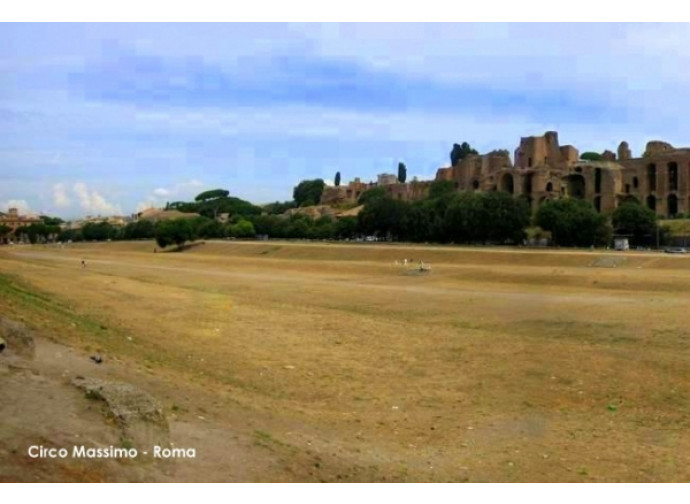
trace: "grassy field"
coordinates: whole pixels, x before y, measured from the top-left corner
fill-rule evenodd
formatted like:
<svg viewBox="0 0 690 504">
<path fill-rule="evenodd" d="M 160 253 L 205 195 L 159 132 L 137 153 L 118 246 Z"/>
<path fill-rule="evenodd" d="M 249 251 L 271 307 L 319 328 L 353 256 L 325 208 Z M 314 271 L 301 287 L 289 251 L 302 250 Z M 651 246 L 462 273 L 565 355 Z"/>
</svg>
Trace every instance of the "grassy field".
<svg viewBox="0 0 690 504">
<path fill-rule="evenodd" d="M 386 245 L 268 242 L 207 242 L 180 253 L 153 253 L 153 242 L 76 244 L 66 248 L 18 246 L 0 248 L 0 309 L 78 349 L 99 351 L 122 362 L 142 366 L 171 385 L 168 402 L 178 409 L 197 412 L 252 439 L 252 451 L 276 458 L 270 468 L 242 473 L 245 479 L 315 481 L 688 481 L 690 475 L 690 362 L 687 349 L 690 342 L 690 257 L 649 253 L 586 251 L 550 251 Z M 405 258 L 432 264 L 428 274 L 394 263 Z"/>
</svg>

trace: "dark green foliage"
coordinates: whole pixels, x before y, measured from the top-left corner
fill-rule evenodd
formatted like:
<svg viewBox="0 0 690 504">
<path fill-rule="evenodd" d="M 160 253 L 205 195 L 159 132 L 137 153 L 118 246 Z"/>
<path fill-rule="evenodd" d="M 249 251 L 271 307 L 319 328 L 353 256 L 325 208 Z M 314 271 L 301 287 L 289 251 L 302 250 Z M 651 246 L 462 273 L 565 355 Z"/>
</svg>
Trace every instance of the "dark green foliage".
<svg viewBox="0 0 690 504">
<path fill-rule="evenodd" d="M 200 194 L 195 198 L 196 202 L 173 202 L 167 205 L 166 209 L 171 210 L 176 210 L 186 213 L 198 213 L 206 217 L 213 219 L 217 218 L 220 214 L 226 213 L 232 216 L 239 215 L 257 215 L 261 213 L 262 209 L 245 200 L 238 198 L 228 196 L 229 191 L 220 189 L 207 191 Z"/>
<path fill-rule="evenodd" d="M 582 200 L 569 198 L 545 202 L 538 210 L 535 216 L 535 224 L 547 231 L 551 232 L 554 244 L 561 246 L 575 246 L 586 247 L 594 245 L 605 245 L 610 241 L 611 233 L 610 227 L 605 216 L 597 212 L 589 202 Z"/>
<path fill-rule="evenodd" d="M 442 215 L 445 211 L 445 204 L 441 204 L 439 200 L 435 201 L 431 200 L 424 200 L 411 203 L 408 210 L 405 215 L 404 226 L 407 240 L 415 242 L 442 241 L 443 229 L 443 220 Z"/>
<path fill-rule="evenodd" d="M 403 183 L 406 181 L 407 173 L 406 165 L 402 162 L 399 162 L 398 167 L 398 175 L 397 177 L 399 182 Z"/>
<path fill-rule="evenodd" d="M 429 189 L 429 193 L 428 197 L 431 199 L 439 198 L 454 192 L 454 182 L 446 180 L 437 180 L 432 182 Z"/>
<path fill-rule="evenodd" d="M 340 186 L 341 179 L 341 175 L 339 171 L 335 174 L 334 184 L 336 187 Z"/>
<path fill-rule="evenodd" d="M 334 219 L 328 216 L 323 216 L 315 220 L 309 234 L 310 238 L 322 240 L 327 239 L 332 239 L 335 233 L 335 224 Z"/>
<path fill-rule="evenodd" d="M 198 213 L 209 218 L 216 218 L 219 214 L 227 213 L 232 216 L 242 215 L 243 216 L 261 214 L 261 208 L 254 205 L 247 201 L 233 197 L 221 197 L 214 199 L 205 201 L 199 204 Z"/>
<path fill-rule="evenodd" d="M 293 198 L 297 206 L 300 207 L 316 205 L 320 203 L 321 198 L 325 185 L 324 181 L 321 179 L 316 179 L 312 180 L 305 180 L 300 182 L 294 189 L 293 194 Z"/>
<path fill-rule="evenodd" d="M 24 235 L 29 238 L 30 243 L 34 244 L 47 238 L 49 232 L 48 228 L 45 224 L 41 223 L 35 223 L 28 226 L 20 228 L 16 231 L 16 234 Z"/>
<path fill-rule="evenodd" d="M 358 216 L 358 229 L 360 233 L 393 239 L 417 242 L 494 243 L 518 243 L 524 238 L 524 229 L 529 225 L 530 215 L 530 208 L 523 199 L 515 198 L 508 194 L 499 192 L 483 193 L 469 191 L 458 193 L 440 190 L 438 197 L 410 203 L 385 197 L 370 199 Z"/>
<path fill-rule="evenodd" d="M 59 233 L 56 240 L 63 242 L 73 241 L 74 242 L 83 241 L 83 237 L 82 233 L 80 229 L 73 230 L 65 230 Z"/>
<path fill-rule="evenodd" d="M 200 207 L 200 203 L 189 202 L 178 201 L 169 203 L 166 209 L 169 210 L 177 210 L 184 213 L 198 213 Z"/>
<path fill-rule="evenodd" d="M 396 200 L 386 197 L 372 198 L 367 202 L 362 210 L 358 215 L 358 224 L 360 231 L 368 235 L 375 235 L 392 239 L 399 239 L 403 237 L 405 233 L 405 228 L 406 214 L 409 208 L 409 204 L 400 200 Z"/>
<path fill-rule="evenodd" d="M 371 200 L 379 198 L 383 198 L 387 197 L 387 193 L 383 187 L 375 187 L 365 191 L 359 196 L 358 200 L 358 204 L 361 205 L 365 204 Z"/>
<path fill-rule="evenodd" d="M 478 153 L 476 150 L 471 148 L 467 142 L 463 142 L 461 145 L 453 144 L 452 150 L 450 154 L 451 164 L 453 167 L 459 160 L 463 159 L 469 155 L 477 155 Z"/>
<path fill-rule="evenodd" d="M 580 155 L 580 159 L 582 160 L 591 161 L 599 161 L 603 160 L 603 156 L 601 154 L 594 152 L 585 152 Z"/>
<path fill-rule="evenodd" d="M 180 218 L 169 220 L 161 221 L 156 224 L 155 231 L 155 237 L 156 241 L 160 247 L 164 248 L 175 243 L 179 248 L 188 241 L 192 241 L 196 238 L 193 225 L 190 219 L 186 218 Z"/>
<path fill-rule="evenodd" d="M 130 223 L 126 225 L 123 231 L 122 236 L 125 240 L 148 239 L 154 238 L 155 234 L 155 227 L 152 221 L 146 220 L 139 220 L 139 221 Z"/>
<path fill-rule="evenodd" d="M 335 221 L 334 230 L 334 237 L 340 239 L 352 239 L 356 237 L 357 231 L 357 217 L 347 216 L 349 217 L 341 217 Z"/>
<path fill-rule="evenodd" d="M 462 192 L 450 200 L 444 219 L 446 238 L 457 243 L 520 243 L 525 235 L 525 228 L 530 224 L 530 208 L 523 199 L 514 197 L 504 192 Z"/>
<path fill-rule="evenodd" d="M 212 190 L 209 190 L 201 193 L 195 197 L 195 201 L 199 202 L 206 201 L 219 198 L 224 198 L 228 197 L 230 191 L 222 189 L 216 189 Z"/>
<path fill-rule="evenodd" d="M 288 210 L 296 207 L 295 201 L 278 202 L 277 200 L 276 202 L 268 204 L 263 207 L 263 211 L 269 214 L 283 214 Z"/>
<path fill-rule="evenodd" d="M 81 232 L 83 239 L 87 241 L 102 241 L 110 239 L 117 239 L 119 236 L 119 229 L 107 222 L 102 222 L 98 223 L 87 223 L 82 227 Z"/>
<path fill-rule="evenodd" d="M 290 238 L 308 238 L 310 237 L 313 224 L 313 219 L 307 216 L 299 215 L 290 216 L 289 222 L 285 231 L 285 237 Z"/>
<path fill-rule="evenodd" d="M 249 220 L 241 219 L 238 222 L 228 227 L 230 236 L 241 238 L 247 238 L 254 237 L 256 233 L 254 226 Z"/>
<path fill-rule="evenodd" d="M 634 244 L 640 244 L 650 242 L 650 237 L 655 236 L 656 230 L 656 223 L 657 217 L 655 212 L 647 207 L 635 202 L 630 201 L 626 201 L 613 211 L 612 218 L 612 224 L 617 233 L 622 234 L 631 234 Z"/>
<path fill-rule="evenodd" d="M 224 225 L 216 220 L 203 217 L 202 219 L 196 219 L 192 221 L 196 236 L 203 239 L 222 238 L 226 236 L 226 229 Z"/>
<path fill-rule="evenodd" d="M 56 217 L 44 216 L 40 216 L 40 217 L 44 224 L 48 226 L 58 226 L 64 222 L 65 221 L 60 218 Z"/>
</svg>

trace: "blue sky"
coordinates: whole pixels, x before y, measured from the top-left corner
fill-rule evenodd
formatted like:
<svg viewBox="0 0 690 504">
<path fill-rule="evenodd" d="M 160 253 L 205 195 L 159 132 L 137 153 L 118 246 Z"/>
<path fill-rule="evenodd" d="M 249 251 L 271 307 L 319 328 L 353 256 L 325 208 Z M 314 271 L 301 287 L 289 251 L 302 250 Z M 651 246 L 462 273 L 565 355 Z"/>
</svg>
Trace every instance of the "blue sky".
<svg viewBox="0 0 690 504">
<path fill-rule="evenodd" d="M 499 147 L 513 151 L 521 137 L 557 129 L 562 144 L 572 143 L 582 151 L 612 149 L 626 139 L 637 156 L 649 139 L 662 139 L 677 145 L 690 145 L 690 104 L 685 96 L 690 80 L 690 31 L 685 24 L 581 24 L 0 24 L 0 211 L 12 203 L 27 211 L 74 217 L 90 214 L 129 214 L 143 207 L 192 197 L 206 188 L 224 187 L 234 195 L 259 203 L 290 199 L 293 187 L 300 179 L 320 177 L 330 181 L 339 169 L 345 182 L 357 176 L 371 180 L 380 172 L 394 172 L 399 160 L 407 163 L 409 176 L 431 178 L 438 167 L 447 165 L 451 143 L 468 141 L 482 153 Z"/>
</svg>

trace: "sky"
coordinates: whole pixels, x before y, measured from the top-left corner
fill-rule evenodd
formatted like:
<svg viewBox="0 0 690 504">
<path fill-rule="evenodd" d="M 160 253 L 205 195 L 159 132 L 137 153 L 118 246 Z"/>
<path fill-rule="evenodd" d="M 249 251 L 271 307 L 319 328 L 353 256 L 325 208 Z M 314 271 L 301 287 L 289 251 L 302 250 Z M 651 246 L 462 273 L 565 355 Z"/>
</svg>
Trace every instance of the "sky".
<svg viewBox="0 0 690 504">
<path fill-rule="evenodd" d="M 521 137 L 557 130 L 561 144 L 571 144 L 583 151 L 614 150 L 625 139 L 638 157 L 648 140 L 661 139 L 678 146 L 690 146 L 690 99 L 690 30 L 686 24 L 153 24 L 28 24 L 0 24 L 0 212 L 17 205 L 21 211 L 75 218 L 87 215 L 125 215 L 170 201 L 189 200 L 205 189 L 226 188 L 233 195 L 258 204 L 292 199 L 292 188 L 302 179 L 321 178 L 329 182 L 339 170 L 344 183 L 356 177 L 372 181 L 378 173 L 395 173 L 400 160 L 406 164 L 409 178 L 432 179 L 438 167 L 447 166 L 452 144 L 466 141 L 482 153 L 497 149 L 515 150 Z"/>
</svg>

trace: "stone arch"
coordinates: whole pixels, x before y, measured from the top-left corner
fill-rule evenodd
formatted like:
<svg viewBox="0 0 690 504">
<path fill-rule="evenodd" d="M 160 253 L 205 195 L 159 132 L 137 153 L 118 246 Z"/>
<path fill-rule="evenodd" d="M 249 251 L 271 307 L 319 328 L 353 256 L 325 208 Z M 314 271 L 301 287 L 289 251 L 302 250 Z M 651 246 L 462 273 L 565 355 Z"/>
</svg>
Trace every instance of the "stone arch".
<svg viewBox="0 0 690 504">
<path fill-rule="evenodd" d="M 553 183 L 551 182 L 547 182 L 545 190 L 548 192 L 552 192 L 553 190 Z"/>
<path fill-rule="evenodd" d="M 637 176 L 636 176 L 632 178 L 633 187 L 634 189 L 638 189 L 639 185 L 639 181 Z"/>
<path fill-rule="evenodd" d="M 595 193 L 601 193 L 602 179 L 602 169 L 600 168 L 595 168 L 595 178 L 594 176 L 595 182 Z"/>
<path fill-rule="evenodd" d="M 647 172 L 646 170 L 647 175 L 648 187 L 649 191 L 656 191 L 657 179 L 656 165 L 654 163 L 650 163 L 647 167 Z"/>
<path fill-rule="evenodd" d="M 567 181 L 568 195 L 573 198 L 580 199 L 584 199 L 586 192 L 586 183 L 585 179 L 582 175 L 578 174 L 574 174 L 567 177 Z"/>
<path fill-rule="evenodd" d="M 674 162 L 669 162 L 667 166 L 668 168 L 668 176 L 669 190 L 674 191 L 678 190 L 678 163 Z"/>
<path fill-rule="evenodd" d="M 512 174 L 506 173 L 500 178 L 500 191 L 507 192 L 514 195 L 514 180 Z"/>
<path fill-rule="evenodd" d="M 475 180 L 472 181 L 472 187 L 474 190 L 478 190 L 479 188 L 479 181 L 475 179 Z"/>
<path fill-rule="evenodd" d="M 594 199 L 594 207 L 597 212 L 601 212 L 601 196 L 596 196 Z"/>
<path fill-rule="evenodd" d="M 529 173 L 531 174 L 526 174 L 523 178 L 523 194 L 530 195 L 532 194 L 533 186 L 533 174 Z"/>
<path fill-rule="evenodd" d="M 677 215 L 678 213 L 678 199 L 676 195 L 674 194 L 670 194 L 667 199 L 667 207 L 668 215 L 669 217 L 673 217 Z"/>
<path fill-rule="evenodd" d="M 646 203 L 648 207 L 652 210 L 656 211 L 656 197 L 653 195 L 649 195 L 646 199 Z"/>
</svg>

